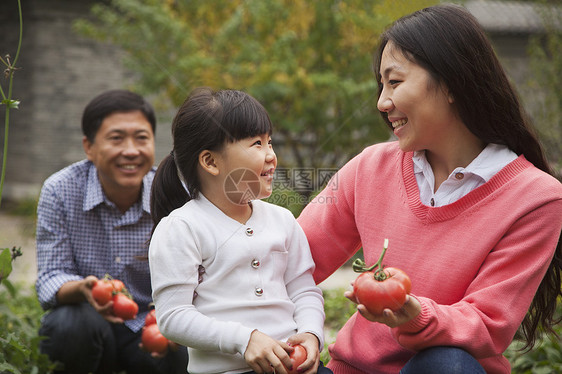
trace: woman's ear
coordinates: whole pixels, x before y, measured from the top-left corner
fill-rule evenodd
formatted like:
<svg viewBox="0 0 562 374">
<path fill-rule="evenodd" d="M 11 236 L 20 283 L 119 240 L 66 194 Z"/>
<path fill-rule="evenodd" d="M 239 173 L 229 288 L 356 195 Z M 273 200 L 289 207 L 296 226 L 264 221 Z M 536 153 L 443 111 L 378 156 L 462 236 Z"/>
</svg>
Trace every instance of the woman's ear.
<svg viewBox="0 0 562 374">
<path fill-rule="evenodd" d="M 215 176 L 219 174 L 219 169 L 215 158 L 216 156 L 214 152 L 207 150 L 203 150 L 199 155 L 199 163 L 203 170 L 209 173 L 214 176 Z"/>
<path fill-rule="evenodd" d="M 452 93 L 448 92 L 447 96 L 449 104 L 453 104 L 455 101 L 453 96 Z"/>
</svg>

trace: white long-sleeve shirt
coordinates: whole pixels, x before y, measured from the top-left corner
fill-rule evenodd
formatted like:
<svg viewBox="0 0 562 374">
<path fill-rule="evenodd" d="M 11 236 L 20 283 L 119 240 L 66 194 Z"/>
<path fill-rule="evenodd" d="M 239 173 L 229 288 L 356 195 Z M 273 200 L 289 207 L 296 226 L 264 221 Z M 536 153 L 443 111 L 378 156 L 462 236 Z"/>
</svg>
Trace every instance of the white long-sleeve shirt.
<svg viewBox="0 0 562 374">
<path fill-rule="evenodd" d="M 322 294 L 312 278 L 314 267 L 307 240 L 301 228 L 288 210 L 259 200 L 252 201 L 253 213 L 244 225 L 230 218 L 201 195 L 174 211 L 159 223 L 151 240 L 149 258 L 153 294 L 159 327 L 163 334 L 173 341 L 188 347 L 189 353 L 188 371 L 193 374 L 202 373 L 244 372 L 250 370 L 243 357 L 253 330 L 257 329 L 277 340 L 285 340 L 296 333 L 311 332 L 319 338 L 322 348 L 324 315 Z"/>
</svg>

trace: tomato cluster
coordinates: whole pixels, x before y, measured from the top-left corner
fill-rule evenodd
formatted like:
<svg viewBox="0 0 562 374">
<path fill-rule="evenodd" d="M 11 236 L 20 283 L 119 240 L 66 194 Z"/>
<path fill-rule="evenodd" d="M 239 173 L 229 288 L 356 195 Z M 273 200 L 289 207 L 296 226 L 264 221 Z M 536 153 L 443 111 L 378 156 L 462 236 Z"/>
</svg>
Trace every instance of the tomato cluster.
<svg viewBox="0 0 562 374">
<path fill-rule="evenodd" d="M 382 261 L 388 247 L 388 240 L 385 240 L 383 251 L 377 263 L 371 267 L 367 268 L 362 260 L 357 259 L 353 265 L 354 270 L 361 273 L 355 281 L 353 286 L 355 297 L 358 303 L 363 304 L 371 314 L 381 315 L 385 309 L 389 309 L 395 312 L 401 309 L 405 302 L 407 296 L 411 290 L 411 281 L 407 274 L 398 268 L 392 267 L 382 267 Z"/>
<path fill-rule="evenodd" d="M 147 315 L 145 319 L 145 325 L 143 328 L 141 339 L 144 349 L 150 352 L 155 352 L 161 354 L 165 352 L 167 348 L 169 343 L 168 339 L 161 334 L 158 327 L 156 322 L 155 309 L 152 309 Z"/>
<path fill-rule="evenodd" d="M 125 320 L 135 319 L 139 309 L 137 303 L 132 298 L 122 281 L 115 279 L 113 279 L 107 275 L 103 279 L 96 281 L 92 288 L 92 295 L 96 302 L 101 306 L 106 305 L 109 301 L 113 301 L 113 305 L 112 310 L 114 315 Z"/>
</svg>

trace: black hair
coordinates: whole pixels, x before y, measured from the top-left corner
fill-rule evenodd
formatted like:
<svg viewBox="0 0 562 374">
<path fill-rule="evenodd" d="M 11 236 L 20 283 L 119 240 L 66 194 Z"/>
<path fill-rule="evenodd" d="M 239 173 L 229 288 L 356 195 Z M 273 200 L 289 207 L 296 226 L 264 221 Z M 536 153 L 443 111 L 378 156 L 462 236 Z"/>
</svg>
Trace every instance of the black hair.
<svg viewBox="0 0 562 374">
<path fill-rule="evenodd" d="M 103 92 L 90 101 L 84 110 L 82 118 L 82 131 L 84 136 L 93 144 L 97 133 L 104 119 L 108 116 L 114 113 L 140 111 L 146 117 L 152 128 L 154 135 L 156 131 L 156 117 L 153 108 L 142 96 L 127 90 L 122 90 L 116 89 Z"/>
<path fill-rule="evenodd" d="M 202 87 L 194 90 L 180 107 L 172 123 L 173 151 L 161 161 L 153 181 L 151 196 L 151 215 L 155 225 L 173 210 L 180 207 L 192 198 L 196 198 L 200 190 L 200 181 L 197 173 L 200 153 L 205 150 L 218 151 L 228 142 L 233 142 L 253 136 L 272 133 L 272 123 L 266 110 L 257 100 L 248 94 L 237 90 L 224 90 L 214 91 L 210 88 Z"/>
<path fill-rule="evenodd" d="M 523 154 L 527 160 L 550 175 L 554 175 L 528 117 L 525 113 L 514 89 L 510 83 L 484 31 L 474 16 L 461 5 L 441 4 L 417 11 L 398 20 L 382 34 L 380 44 L 375 56 L 374 68 L 377 82 L 381 81 L 380 67 L 383 50 L 389 42 L 408 59 L 426 69 L 436 82 L 445 85 L 454 99 L 454 104 L 462 121 L 472 133 L 485 143 L 493 143 L 505 145 L 519 155 Z M 521 327 L 521 331 L 526 341 L 526 348 L 532 348 L 541 329 L 553 332 L 552 326 L 560 322 L 562 318 L 555 318 L 557 296 L 561 295 L 562 245 L 559 239 L 554 257 L 539 287 Z M 380 112 L 384 120 L 390 125 L 386 112 Z M 379 97 L 383 88 L 379 85 Z"/>
</svg>

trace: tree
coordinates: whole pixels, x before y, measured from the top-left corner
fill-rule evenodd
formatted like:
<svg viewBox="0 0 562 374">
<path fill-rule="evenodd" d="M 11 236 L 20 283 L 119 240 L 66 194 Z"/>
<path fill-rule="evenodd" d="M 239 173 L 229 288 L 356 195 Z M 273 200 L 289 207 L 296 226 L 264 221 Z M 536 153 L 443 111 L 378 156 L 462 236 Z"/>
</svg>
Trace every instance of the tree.
<svg viewBox="0 0 562 374">
<path fill-rule="evenodd" d="M 538 9 L 543 21 L 545 32 L 532 38 L 529 49 L 530 63 L 532 73 L 529 88 L 538 94 L 534 97 L 538 103 L 532 113 L 540 137 L 550 161 L 556 169 L 558 177 L 562 177 L 562 90 L 562 57 L 560 53 L 562 49 L 562 1 L 556 1 L 552 4 L 544 0 L 538 0 L 543 6 Z"/>
<path fill-rule="evenodd" d="M 367 145 L 388 139 L 389 134 L 376 109 L 376 85 L 372 68 L 372 57 L 379 34 L 393 19 L 438 1 L 342 0 L 248 0 L 244 1 L 206 0 L 202 1 L 113 0 L 106 4 L 97 4 L 92 8 L 93 20 L 81 20 L 74 25 L 81 32 L 89 36 L 116 44 L 127 52 L 127 66 L 137 73 L 139 89 L 145 93 L 158 93 L 177 108 L 195 86 L 208 86 L 216 89 L 229 88 L 242 89 L 255 97 L 267 108 L 274 123 L 274 141 L 279 158 L 279 165 L 295 171 L 307 170 L 314 175 L 300 192 L 308 197 L 325 180 L 316 171 L 326 168 L 337 168 Z M 288 180 L 294 187 L 296 175 L 289 172 Z"/>
</svg>

